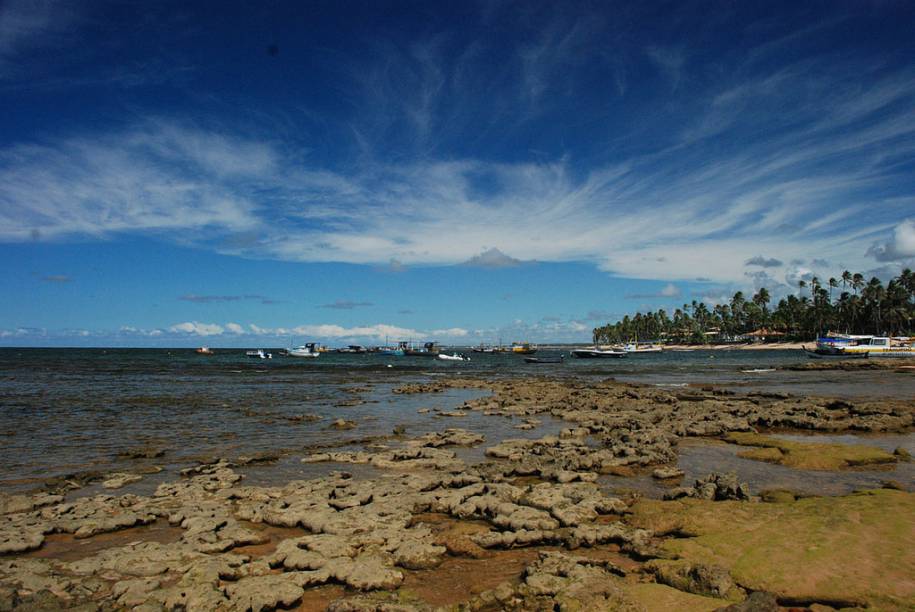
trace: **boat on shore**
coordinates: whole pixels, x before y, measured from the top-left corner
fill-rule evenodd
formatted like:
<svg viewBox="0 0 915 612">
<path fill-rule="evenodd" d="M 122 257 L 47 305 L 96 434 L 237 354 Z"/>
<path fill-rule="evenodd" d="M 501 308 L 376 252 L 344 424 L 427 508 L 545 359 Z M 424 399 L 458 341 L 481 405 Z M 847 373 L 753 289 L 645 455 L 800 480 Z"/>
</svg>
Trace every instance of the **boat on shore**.
<svg viewBox="0 0 915 612">
<path fill-rule="evenodd" d="M 564 357 L 565 356 L 561 355 L 557 357 L 525 357 L 524 360 L 526 363 L 535 364 L 559 364 L 564 362 Z"/>
<path fill-rule="evenodd" d="M 834 334 L 817 338 L 815 353 L 819 355 L 839 356 L 866 355 L 873 357 L 910 357 L 915 358 L 915 345 L 912 338 L 906 337 L 896 337 Z"/>
<path fill-rule="evenodd" d="M 512 342 L 511 352 L 514 354 L 533 354 L 537 352 L 537 346 L 532 344 L 528 342 Z"/>
<path fill-rule="evenodd" d="M 272 359 L 272 354 L 261 349 L 251 350 L 246 351 L 246 357 L 250 358 L 263 359 Z"/>
<path fill-rule="evenodd" d="M 317 349 L 315 343 L 307 343 L 307 344 L 298 346 L 287 350 L 287 355 L 291 357 L 312 358 L 316 358 L 320 356 L 320 353 Z"/>
<path fill-rule="evenodd" d="M 579 358 L 623 358 L 628 356 L 629 352 L 623 349 L 615 347 L 606 348 L 594 347 L 575 349 L 571 351 L 572 356 Z"/>
</svg>

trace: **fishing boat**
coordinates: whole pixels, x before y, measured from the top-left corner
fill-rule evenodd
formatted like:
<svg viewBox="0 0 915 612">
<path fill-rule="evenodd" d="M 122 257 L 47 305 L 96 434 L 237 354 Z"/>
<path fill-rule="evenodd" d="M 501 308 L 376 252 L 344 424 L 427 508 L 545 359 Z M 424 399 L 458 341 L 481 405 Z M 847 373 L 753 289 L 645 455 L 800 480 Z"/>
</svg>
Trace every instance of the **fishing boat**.
<svg viewBox="0 0 915 612">
<path fill-rule="evenodd" d="M 579 349 L 575 349 L 571 351 L 572 356 L 579 358 L 625 358 L 629 353 L 625 350 L 621 348 L 609 347 L 611 348 L 602 348 L 595 346 Z"/>
<path fill-rule="evenodd" d="M 441 353 L 437 355 L 438 360 L 451 361 L 470 361 L 470 358 L 464 356 L 460 354 L 456 353 L 449 355 L 445 353 Z"/>
<path fill-rule="evenodd" d="M 298 346 L 287 351 L 288 356 L 293 357 L 312 358 L 316 358 L 320 356 L 315 343 L 307 343 L 307 344 Z"/>
<path fill-rule="evenodd" d="M 261 349 L 251 350 L 246 351 L 246 356 L 250 358 L 263 359 L 272 359 L 272 354 Z"/>
<path fill-rule="evenodd" d="M 637 342 L 630 342 L 622 347 L 625 352 L 632 354 L 638 354 L 659 353 L 663 351 L 663 349 L 660 345 L 650 344 L 641 344 Z"/>
<path fill-rule="evenodd" d="M 496 354 L 508 352 L 508 349 L 502 345 L 502 342 L 500 338 L 499 344 L 494 346 L 483 343 L 475 347 L 472 347 L 471 350 L 476 353 Z"/>
<path fill-rule="evenodd" d="M 368 352 L 367 348 L 361 345 L 349 345 L 346 347 L 340 348 L 336 350 L 337 353 L 346 354 L 363 354 Z"/>
<path fill-rule="evenodd" d="M 526 342 L 512 342 L 511 352 L 514 354 L 532 354 L 536 353 L 537 349 L 536 345 Z"/>
<path fill-rule="evenodd" d="M 525 357 L 524 360 L 526 363 L 535 364 L 558 364 L 564 362 L 564 357 L 565 356 L 561 355 L 557 357 Z"/>
<path fill-rule="evenodd" d="M 412 347 L 407 348 L 403 351 L 406 356 L 419 357 L 435 357 L 440 353 L 440 349 L 437 347 L 436 342 L 426 342 L 420 350 Z"/>
<path fill-rule="evenodd" d="M 203 346 L 197 349 L 194 351 L 198 354 L 205 355 L 211 355 L 215 353 L 207 346 Z"/>
</svg>

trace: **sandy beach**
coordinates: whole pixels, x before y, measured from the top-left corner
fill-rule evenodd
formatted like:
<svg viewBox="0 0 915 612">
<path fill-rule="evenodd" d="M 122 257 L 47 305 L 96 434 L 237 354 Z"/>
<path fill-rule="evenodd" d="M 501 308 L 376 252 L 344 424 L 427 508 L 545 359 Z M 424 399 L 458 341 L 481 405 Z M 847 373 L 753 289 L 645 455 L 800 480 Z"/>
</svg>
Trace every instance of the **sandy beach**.
<svg viewBox="0 0 915 612">
<path fill-rule="evenodd" d="M 703 350 L 729 351 L 734 350 L 803 350 L 804 346 L 811 347 L 816 343 L 813 340 L 808 342 L 784 342 L 762 343 L 734 344 L 681 345 L 677 344 L 664 345 L 664 349 L 674 351 Z"/>
<path fill-rule="evenodd" d="M 281 452 L 199 459 L 145 493 L 139 488 L 166 451 L 152 446 L 124 455 L 119 471 L 92 478 L 53 479 L 29 492 L 0 495 L 0 607 L 162 610 L 555 610 L 751 610 L 857 608 L 910 609 L 915 601 L 915 554 L 910 544 L 915 525 L 912 450 L 915 407 L 910 399 L 839 399 L 707 388 L 671 389 L 615 382 L 512 378 L 505 380 L 451 377 L 441 380 L 400 384 L 390 391 L 393 401 L 421 400 L 419 412 L 439 419 L 439 430 L 417 435 L 405 427 L 347 444 L 319 444 Z M 325 469 L 318 477 L 249 484 L 255 475 L 289 462 Z M 471 417 L 510 422 L 516 434 L 493 439 L 462 426 Z M 477 397 L 448 408 L 435 400 L 457 390 L 475 390 Z M 359 428 L 359 408 L 355 405 L 329 429 Z M 557 422 L 552 434 L 537 429 Z"/>
</svg>

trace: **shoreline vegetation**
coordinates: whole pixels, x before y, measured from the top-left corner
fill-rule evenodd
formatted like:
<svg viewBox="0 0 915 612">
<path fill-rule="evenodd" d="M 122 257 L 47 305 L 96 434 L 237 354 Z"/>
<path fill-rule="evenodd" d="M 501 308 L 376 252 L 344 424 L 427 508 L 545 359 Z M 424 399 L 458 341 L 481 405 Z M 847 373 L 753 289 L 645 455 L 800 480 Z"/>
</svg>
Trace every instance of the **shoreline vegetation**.
<svg viewBox="0 0 915 612">
<path fill-rule="evenodd" d="M 151 494 L 138 492 L 149 462 L 169 463 L 168 448 L 138 449 L 124 458 L 122 472 L 104 475 L 104 494 L 83 491 L 90 483 L 76 475 L 51 480 L 33 493 L 0 496 L 0 609 L 82 607 L 86 609 L 201 610 L 461 611 L 532 610 L 750 610 L 862 608 L 903 611 L 915 605 L 915 550 L 909 545 L 915 528 L 915 498 L 908 475 L 908 451 L 874 448 L 880 436 L 915 432 L 915 404 L 910 400 L 825 398 L 705 387 L 675 390 L 622 382 L 515 377 L 495 380 L 457 377 L 425 382 L 403 382 L 389 393 L 434 399 L 450 389 L 472 389 L 488 392 L 453 409 L 433 408 L 442 425 L 422 435 L 395 426 L 393 433 L 346 446 L 322 444 L 252 457 L 223 456 L 199 459 L 160 483 Z M 697 444 L 724 445 L 730 441 L 759 470 L 776 463 L 804 483 L 805 469 L 826 470 L 836 479 L 872 470 L 876 486 L 834 497 L 800 489 L 763 489 L 712 467 L 707 474 L 688 482 L 678 461 L 685 448 Z M 560 433 L 490 440 L 459 425 L 468 414 L 517 422 L 516 429 L 532 429 L 548 418 L 562 420 Z M 266 485 L 246 484 L 245 474 L 290 461 L 327 468 L 322 477 Z M 846 445 L 817 442 L 816 434 L 869 435 Z M 664 493 L 650 498 L 626 485 L 647 478 Z M 781 440 L 783 433 L 805 434 L 804 442 Z M 346 412 L 358 428 L 358 407 Z M 465 454 L 476 446 L 483 454 Z"/>
<path fill-rule="evenodd" d="M 594 328 L 592 338 L 595 344 L 612 344 L 628 342 L 635 338 L 672 343 L 678 346 L 704 345 L 756 340 L 762 344 L 810 342 L 829 330 L 851 334 L 874 335 L 911 336 L 915 330 L 915 273 L 907 268 L 885 285 L 876 276 L 866 282 L 862 274 L 845 271 L 837 278 L 830 278 L 824 282 L 816 277 L 798 282 L 799 295 L 789 295 L 782 299 L 770 310 L 771 295 L 766 288 L 761 288 L 748 299 L 741 290 L 736 292 L 729 302 L 709 306 L 703 301 L 693 301 L 669 313 L 664 309 L 625 317 L 618 322 Z"/>
</svg>

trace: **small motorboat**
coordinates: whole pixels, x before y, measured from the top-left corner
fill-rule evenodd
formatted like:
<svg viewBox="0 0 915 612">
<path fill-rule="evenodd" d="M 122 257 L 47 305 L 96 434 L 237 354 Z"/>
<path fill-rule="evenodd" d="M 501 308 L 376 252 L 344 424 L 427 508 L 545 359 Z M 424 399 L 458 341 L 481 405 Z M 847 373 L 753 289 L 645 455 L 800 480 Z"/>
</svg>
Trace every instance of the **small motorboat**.
<svg viewBox="0 0 915 612">
<path fill-rule="evenodd" d="M 637 342 L 626 344 L 623 348 L 624 351 L 628 353 L 642 354 L 653 353 L 659 353 L 664 350 L 661 346 L 653 344 L 640 344 Z"/>
<path fill-rule="evenodd" d="M 272 354 L 264 351 L 263 349 L 259 349 L 255 350 L 250 350 L 246 351 L 246 356 L 250 358 L 267 359 L 272 359 Z"/>
<path fill-rule="evenodd" d="M 460 354 L 456 353 L 449 355 L 445 353 L 441 353 L 437 355 L 438 360 L 453 361 L 470 361 L 470 358 L 464 356 Z"/>
<path fill-rule="evenodd" d="M 194 351 L 198 354 L 205 355 L 211 355 L 215 353 L 207 346 L 203 346 L 197 349 Z"/>
<path fill-rule="evenodd" d="M 565 356 L 561 355 L 557 357 L 525 357 L 524 360 L 526 363 L 535 364 L 559 364 L 564 362 L 564 357 Z"/>
<path fill-rule="evenodd" d="M 577 349 L 571 351 L 572 356 L 579 358 L 621 358 L 625 357 L 629 354 L 626 350 L 619 348 L 613 348 L 603 349 L 596 347 Z"/>
<path fill-rule="evenodd" d="M 316 348 L 316 343 L 309 343 L 288 350 L 287 355 L 291 357 L 316 358 L 320 356 L 320 352 Z"/>
</svg>

